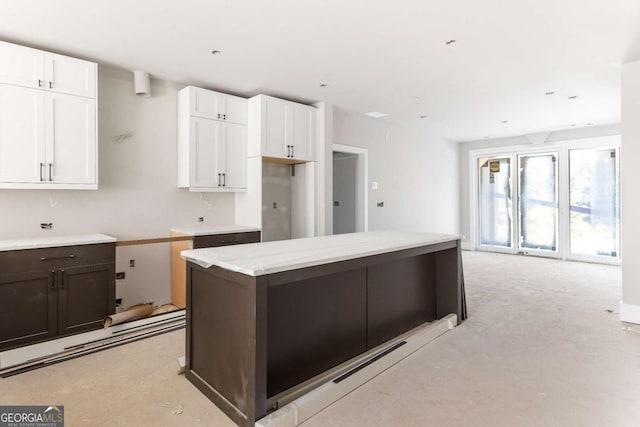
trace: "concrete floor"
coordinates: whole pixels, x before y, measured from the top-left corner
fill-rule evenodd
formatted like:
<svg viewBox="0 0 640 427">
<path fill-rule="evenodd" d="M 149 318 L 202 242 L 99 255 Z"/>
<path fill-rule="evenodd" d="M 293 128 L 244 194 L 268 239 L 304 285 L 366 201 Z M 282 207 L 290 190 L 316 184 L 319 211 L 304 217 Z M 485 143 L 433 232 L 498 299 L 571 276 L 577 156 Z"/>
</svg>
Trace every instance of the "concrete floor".
<svg viewBox="0 0 640 427">
<path fill-rule="evenodd" d="M 464 252 L 464 262 L 469 318 L 465 323 L 428 345 L 307 421 L 303 427 L 349 426 L 498 426 L 631 426 L 640 424 L 640 326 L 619 323 L 620 269 L 616 267 L 497 254 Z M 181 376 L 176 375 L 176 358 L 183 353 L 184 331 L 178 331 L 9 378 L 0 381 L 0 404 L 64 404 L 67 426 L 234 426 L 232 422 Z"/>
</svg>

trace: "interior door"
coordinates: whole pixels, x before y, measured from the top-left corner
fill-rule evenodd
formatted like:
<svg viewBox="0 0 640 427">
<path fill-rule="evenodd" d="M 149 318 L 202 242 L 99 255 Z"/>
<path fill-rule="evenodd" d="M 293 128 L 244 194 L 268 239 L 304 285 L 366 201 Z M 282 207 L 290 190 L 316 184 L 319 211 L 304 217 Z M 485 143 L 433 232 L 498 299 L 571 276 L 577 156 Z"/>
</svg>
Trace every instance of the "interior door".
<svg viewBox="0 0 640 427">
<path fill-rule="evenodd" d="M 513 238 L 514 222 L 512 196 L 511 157 L 483 158 L 478 158 L 479 182 L 479 225 L 480 245 L 508 249 L 513 248 Z"/>
<path fill-rule="evenodd" d="M 532 250 L 558 254 L 558 153 L 546 153 L 544 154 L 530 154 L 518 156 L 519 172 L 518 188 L 519 234 L 519 243 L 518 248 L 523 251 Z"/>
</svg>

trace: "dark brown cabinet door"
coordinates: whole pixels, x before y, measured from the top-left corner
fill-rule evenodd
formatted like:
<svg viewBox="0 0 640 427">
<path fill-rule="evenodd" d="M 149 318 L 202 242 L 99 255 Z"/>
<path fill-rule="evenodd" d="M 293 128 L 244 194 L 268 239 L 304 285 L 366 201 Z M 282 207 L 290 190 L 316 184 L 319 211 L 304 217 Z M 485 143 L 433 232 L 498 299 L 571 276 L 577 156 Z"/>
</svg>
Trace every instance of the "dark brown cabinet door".
<svg viewBox="0 0 640 427">
<path fill-rule="evenodd" d="M 57 298 L 55 276 L 55 270 L 43 271 L 6 275 L 0 276 L 0 351 L 25 344 L 48 339 L 57 335 Z"/>
<path fill-rule="evenodd" d="M 114 264 L 105 264 L 59 269 L 57 273 L 58 291 L 58 335 L 64 335 L 100 328 L 105 317 L 115 312 L 115 287 Z"/>
</svg>

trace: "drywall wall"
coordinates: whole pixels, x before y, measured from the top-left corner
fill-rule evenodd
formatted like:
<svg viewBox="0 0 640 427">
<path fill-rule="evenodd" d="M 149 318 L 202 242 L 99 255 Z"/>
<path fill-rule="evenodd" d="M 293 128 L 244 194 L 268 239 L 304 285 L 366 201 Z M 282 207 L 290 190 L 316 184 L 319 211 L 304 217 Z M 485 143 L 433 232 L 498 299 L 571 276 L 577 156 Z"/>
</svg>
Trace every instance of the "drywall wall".
<svg viewBox="0 0 640 427">
<path fill-rule="evenodd" d="M 262 166 L 262 242 L 291 239 L 291 181 L 290 172 L 291 166 L 283 164 L 271 163 L 264 162 Z"/>
<path fill-rule="evenodd" d="M 356 178 L 358 158 L 355 154 L 345 155 L 342 153 L 333 152 L 333 234 L 339 234 L 348 233 L 356 231 Z"/>
<path fill-rule="evenodd" d="M 519 136 L 515 137 L 511 137 L 468 142 L 460 143 L 459 154 L 459 175 L 460 188 L 459 192 L 460 214 L 460 232 L 464 235 L 463 244 L 470 245 L 473 239 L 470 235 L 471 226 L 470 205 L 470 191 L 469 187 L 471 166 L 469 160 L 470 151 L 485 149 L 490 149 L 504 147 L 531 147 L 531 141 L 525 136 Z M 603 136 L 616 135 L 620 135 L 620 127 L 617 123 L 611 125 L 597 126 L 538 134 L 534 136 L 541 136 L 548 143 L 552 143 Z"/>
<path fill-rule="evenodd" d="M 458 144 L 444 140 L 429 131 L 428 123 L 419 119 L 413 124 L 399 124 L 385 118 L 375 119 L 334 108 L 333 117 L 333 143 L 368 148 L 369 157 L 369 230 L 389 229 L 455 233 L 459 232 L 459 221 Z M 371 190 L 371 182 L 378 182 L 378 190 Z M 385 207 L 376 207 L 381 201 Z"/>
<path fill-rule="evenodd" d="M 636 160 L 640 158 L 640 101 L 640 60 L 623 65 L 622 76 L 622 128 L 621 159 L 621 253 L 623 259 L 622 266 L 622 293 L 621 320 L 640 324 L 640 265 L 637 261 L 640 257 L 640 205 L 640 200 L 637 189 L 640 178 L 640 174 Z"/>
<path fill-rule="evenodd" d="M 177 188 L 177 92 L 183 85 L 152 79 L 152 97 L 135 97 L 133 86 L 133 73 L 99 65 L 99 117 L 99 189 L 95 191 L 39 190 L 0 190 L 0 238 L 38 237 L 101 232 L 123 239 L 168 236 L 171 227 L 195 224 L 198 217 L 204 217 L 207 224 L 220 225 L 234 223 L 233 194 L 208 193 L 204 195 Z M 149 292 L 142 290 L 139 295 L 150 295 L 149 300 L 161 300 L 153 295 L 156 289 L 170 289 L 170 258 L 168 248 L 165 256 L 159 257 L 153 265 L 136 267 L 136 283 L 129 279 L 117 283 L 118 294 L 125 286 L 148 287 Z M 136 251 L 145 254 L 156 249 L 144 245 L 127 250 L 127 257 L 135 255 Z M 43 222 L 53 222 L 53 230 L 41 230 L 39 224 Z M 117 136 L 131 131 L 130 138 L 117 143 Z M 153 274 L 141 274 L 146 267 L 154 270 Z M 117 252 L 118 264 L 122 255 Z M 128 300 L 127 305 L 136 303 Z"/>
</svg>

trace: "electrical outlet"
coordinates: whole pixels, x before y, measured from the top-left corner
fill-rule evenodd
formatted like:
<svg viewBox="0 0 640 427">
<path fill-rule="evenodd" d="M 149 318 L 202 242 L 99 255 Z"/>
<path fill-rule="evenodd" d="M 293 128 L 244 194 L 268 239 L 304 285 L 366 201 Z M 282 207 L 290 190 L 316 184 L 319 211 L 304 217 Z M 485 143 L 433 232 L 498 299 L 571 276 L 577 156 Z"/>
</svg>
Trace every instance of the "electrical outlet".
<svg viewBox="0 0 640 427">
<path fill-rule="evenodd" d="M 127 277 L 126 276 L 125 272 L 116 272 L 116 277 L 115 275 L 116 280 L 123 280 Z"/>
<path fill-rule="evenodd" d="M 378 202 L 377 205 L 377 207 L 384 207 L 384 202 Z"/>
<path fill-rule="evenodd" d="M 122 298 L 118 298 L 115 300 L 115 304 L 118 305 L 122 305 Z"/>
<path fill-rule="evenodd" d="M 273 202 L 273 209 L 277 209 L 277 203 L 275 202 Z"/>
<path fill-rule="evenodd" d="M 132 260 L 129 260 L 129 267 L 134 268 L 136 265 L 136 263 L 134 259 L 130 259 Z"/>
</svg>

